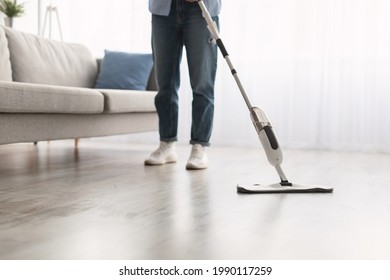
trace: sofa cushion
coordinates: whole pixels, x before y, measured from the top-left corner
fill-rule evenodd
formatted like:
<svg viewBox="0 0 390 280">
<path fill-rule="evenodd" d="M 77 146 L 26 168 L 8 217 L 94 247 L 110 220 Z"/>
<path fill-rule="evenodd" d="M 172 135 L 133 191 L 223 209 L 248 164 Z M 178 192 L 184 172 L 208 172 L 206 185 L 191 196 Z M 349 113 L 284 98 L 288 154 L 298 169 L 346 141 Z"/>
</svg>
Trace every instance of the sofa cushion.
<svg viewBox="0 0 390 280">
<path fill-rule="evenodd" d="M 14 81 L 19 82 L 57 85 L 79 87 L 94 87 L 98 72 L 96 60 L 85 46 L 77 44 L 66 43 L 43 38 L 30 34 L 20 32 L 11 28 L 5 28 L 5 32 L 7 37 L 10 53 L 10 59 L 12 67 L 12 76 Z"/>
<path fill-rule="evenodd" d="M 131 53 L 112 51 L 105 50 L 105 55 L 100 66 L 100 72 L 95 87 L 105 89 L 117 89 L 140 90 L 146 90 L 153 65 L 152 54 L 145 54 Z"/>
<path fill-rule="evenodd" d="M 0 80 L 3 81 L 12 81 L 12 74 L 10 60 L 10 54 L 8 48 L 8 44 L 6 36 L 3 27 L 0 26 Z"/>
<path fill-rule="evenodd" d="M 104 98 L 101 93 L 93 89 L 44 85 L 14 82 L 10 82 L 0 81 L 0 113 L 58 113 L 81 114 L 90 114 L 103 112 L 104 104 Z"/>
<path fill-rule="evenodd" d="M 154 99 L 157 92 L 153 91 L 145 91 L 125 90 L 103 89 L 98 90 L 104 95 L 105 101 L 104 112 L 109 113 L 119 113 L 142 112 L 154 112 L 156 111 L 154 103 Z"/>
</svg>

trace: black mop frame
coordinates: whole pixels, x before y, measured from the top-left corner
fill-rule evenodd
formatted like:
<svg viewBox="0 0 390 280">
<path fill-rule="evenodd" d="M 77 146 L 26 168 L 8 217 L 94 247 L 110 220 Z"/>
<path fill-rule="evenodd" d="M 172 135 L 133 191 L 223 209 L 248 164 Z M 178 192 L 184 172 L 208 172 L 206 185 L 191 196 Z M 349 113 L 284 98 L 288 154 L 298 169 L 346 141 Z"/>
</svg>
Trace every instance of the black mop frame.
<svg viewBox="0 0 390 280">
<path fill-rule="evenodd" d="M 264 186 L 256 184 L 251 187 L 244 187 L 237 184 L 237 191 L 243 193 L 304 193 L 311 192 L 324 193 L 333 192 L 333 188 L 329 187 L 315 186 L 308 186 L 293 184 L 288 181 L 280 165 L 283 157 L 271 125 L 263 111 L 257 107 L 253 107 L 243 86 L 236 70 L 231 61 L 228 53 L 219 35 L 218 28 L 209 13 L 203 1 L 204 0 L 197 0 L 207 24 L 207 26 L 214 40 L 227 63 L 250 113 L 254 125 L 266 153 L 269 161 L 275 168 L 281 180 L 280 183 Z M 268 140 L 264 140 L 265 137 Z"/>
</svg>

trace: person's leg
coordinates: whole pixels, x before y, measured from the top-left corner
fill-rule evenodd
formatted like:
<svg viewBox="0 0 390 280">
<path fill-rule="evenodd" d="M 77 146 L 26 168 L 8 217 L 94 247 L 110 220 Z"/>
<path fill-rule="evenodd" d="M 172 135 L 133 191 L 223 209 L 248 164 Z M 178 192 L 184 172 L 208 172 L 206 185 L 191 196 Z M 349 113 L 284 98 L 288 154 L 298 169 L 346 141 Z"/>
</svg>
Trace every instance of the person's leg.
<svg viewBox="0 0 390 280">
<path fill-rule="evenodd" d="M 191 144 L 200 144 L 203 146 L 208 146 L 212 131 L 214 114 L 214 88 L 217 65 L 217 46 L 211 42 L 211 35 L 208 29 L 205 20 L 202 16 L 201 11 L 197 3 L 193 3 L 186 5 L 191 7 L 186 10 L 186 15 L 183 28 L 184 38 L 184 44 L 186 49 L 191 85 L 193 91 L 192 114 Z M 218 16 L 213 19 L 218 23 Z"/>
<path fill-rule="evenodd" d="M 177 156 L 174 150 L 174 141 L 177 141 L 178 111 L 178 91 L 180 83 L 180 63 L 182 54 L 183 42 L 181 28 L 176 7 L 177 1 L 172 1 L 171 12 L 169 16 L 152 16 L 152 41 L 153 55 L 155 66 L 158 90 L 155 100 L 155 104 L 159 119 L 160 146 L 145 161 L 145 165 L 158 165 L 177 161 Z"/>
<path fill-rule="evenodd" d="M 210 145 L 209 141 L 211 136 L 213 124 L 214 112 L 214 87 L 217 64 L 217 46 L 211 42 L 211 35 L 197 3 L 187 5 L 185 16 L 185 20 L 183 23 L 184 44 L 186 48 L 191 85 L 193 93 L 192 110 L 192 117 L 191 138 L 190 142 L 193 146 L 190 157 L 187 164 L 187 169 L 200 169 L 207 168 L 208 162 L 205 147 Z M 218 16 L 213 19 L 218 23 Z"/>
<path fill-rule="evenodd" d="M 180 65 L 182 53 L 183 42 L 181 30 L 176 18 L 176 13 L 172 12 L 169 17 L 152 15 L 152 44 L 158 89 L 158 93 L 155 99 L 155 104 L 159 118 L 159 126 L 160 140 L 168 142 L 177 141 L 178 111 L 178 91 L 180 84 Z"/>
</svg>

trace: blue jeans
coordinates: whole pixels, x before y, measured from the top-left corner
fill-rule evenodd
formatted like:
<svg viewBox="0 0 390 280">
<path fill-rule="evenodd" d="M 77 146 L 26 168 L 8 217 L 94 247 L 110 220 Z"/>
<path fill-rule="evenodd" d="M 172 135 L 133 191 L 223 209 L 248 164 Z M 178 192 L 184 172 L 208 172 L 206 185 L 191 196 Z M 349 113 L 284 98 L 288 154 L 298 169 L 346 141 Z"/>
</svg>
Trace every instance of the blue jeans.
<svg viewBox="0 0 390 280">
<path fill-rule="evenodd" d="M 186 49 L 190 80 L 193 95 L 192 108 L 191 144 L 200 144 L 208 147 L 212 130 L 214 114 L 214 87 L 217 64 L 217 46 L 210 42 L 211 35 L 208 30 L 205 20 L 197 3 L 189 3 L 183 0 L 172 0 L 171 10 L 169 16 L 152 15 L 152 44 L 158 87 L 158 93 L 155 99 L 155 104 L 159 118 L 160 141 L 177 141 L 178 119 L 178 92 L 180 84 L 180 65 L 183 47 Z M 218 16 L 213 18 L 218 24 Z"/>
</svg>

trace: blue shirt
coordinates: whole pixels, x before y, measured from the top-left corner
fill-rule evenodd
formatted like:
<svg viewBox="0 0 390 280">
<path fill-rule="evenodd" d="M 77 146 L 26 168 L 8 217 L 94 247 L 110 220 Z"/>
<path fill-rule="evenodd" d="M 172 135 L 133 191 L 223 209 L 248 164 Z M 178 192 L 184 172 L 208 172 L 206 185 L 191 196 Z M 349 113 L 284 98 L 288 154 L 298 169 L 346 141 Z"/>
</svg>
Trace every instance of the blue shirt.
<svg viewBox="0 0 390 280">
<path fill-rule="evenodd" d="M 171 3 L 172 0 L 149 0 L 149 9 L 152 14 L 164 16 L 168 16 L 170 11 Z M 221 0 L 204 0 L 204 2 L 211 16 L 216 16 L 220 13 L 221 7 Z"/>
</svg>

